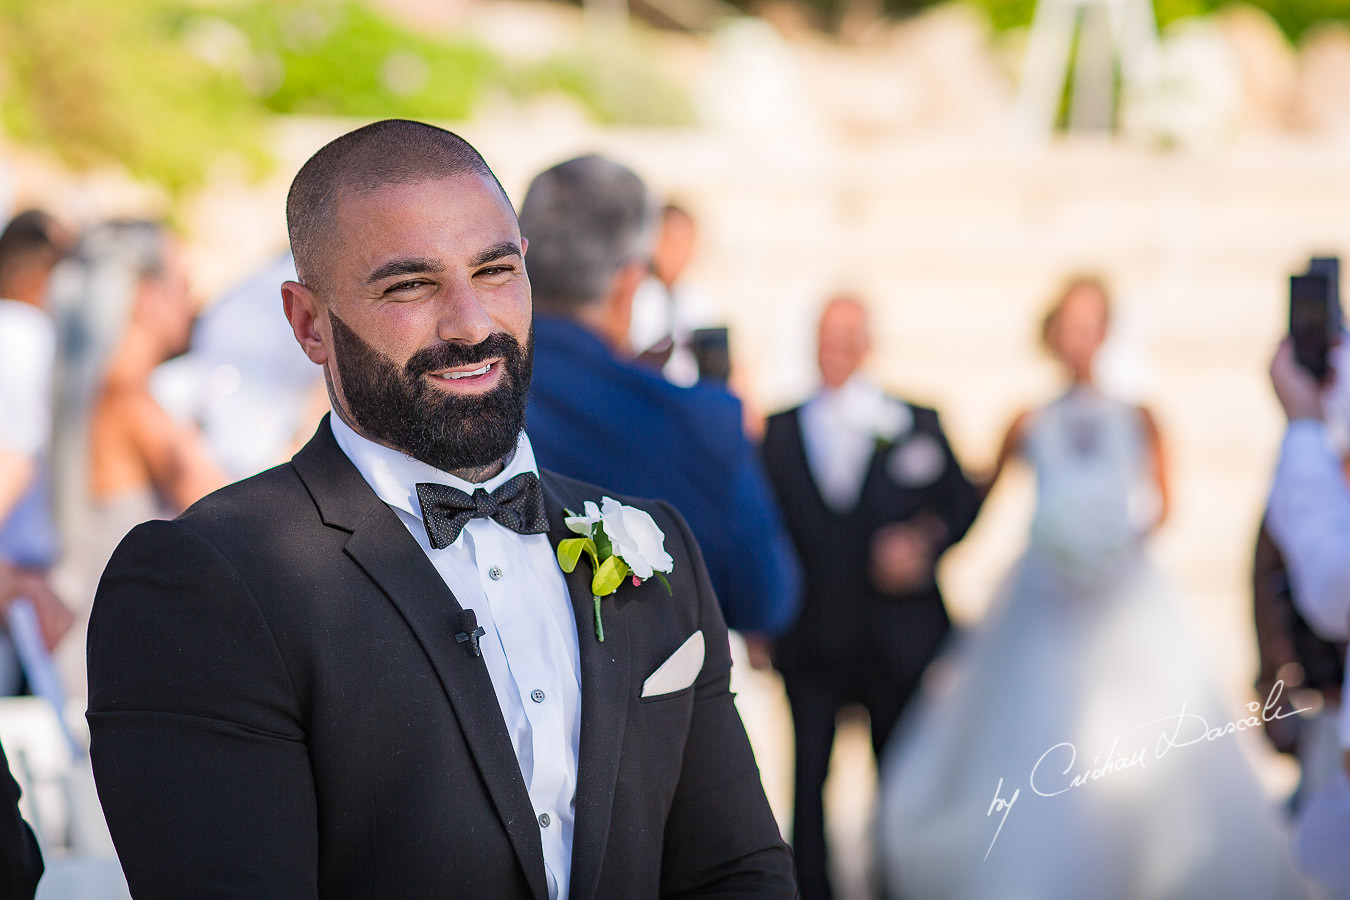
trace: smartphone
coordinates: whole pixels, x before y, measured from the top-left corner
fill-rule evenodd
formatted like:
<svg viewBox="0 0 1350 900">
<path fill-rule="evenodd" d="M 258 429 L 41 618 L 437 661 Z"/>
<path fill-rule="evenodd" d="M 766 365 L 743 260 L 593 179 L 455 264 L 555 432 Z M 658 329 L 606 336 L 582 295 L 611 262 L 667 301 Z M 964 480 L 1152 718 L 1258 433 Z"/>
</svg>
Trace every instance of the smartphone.
<svg viewBox="0 0 1350 900">
<path fill-rule="evenodd" d="M 1321 272 L 1291 276 L 1290 296 L 1289 333 L 1293 339 L 1296 360 L 1319 381 L 1326 380 L 1330 370 L 1329 359 L 1331 348 L 1339 341 L 1342 329 L 1342 317 L 1338 294 L 1338 286 L 1329 276 L 1329 268 L 1323 263 Z"/>
<path fill-rule="evenodd" d="M 1328 279 L 1332 295 L 1339 307 L 1340 267 L 1339 257 L 1331 256 L 1326 257 L 1314 257 L 1310 259 L 1307 274 L 1314 275 L 1322 275 Z"/>
<path fill-rule="evenodd" d="M 690 349 L 697 363 L 700 381 L 705 379 L 725 383 L 729 377 L 730 368 L 729 331 L 726 327 L 696 329 L 692 332 Z"/>
</svg>

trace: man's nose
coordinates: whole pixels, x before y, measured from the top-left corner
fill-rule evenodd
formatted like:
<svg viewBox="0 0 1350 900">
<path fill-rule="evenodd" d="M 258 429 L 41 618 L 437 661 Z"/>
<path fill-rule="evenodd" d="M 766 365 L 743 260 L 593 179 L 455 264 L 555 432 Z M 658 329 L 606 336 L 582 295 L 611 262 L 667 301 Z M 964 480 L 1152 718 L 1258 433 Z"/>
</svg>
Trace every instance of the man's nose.
<svg viewBox="0 0 1350 900">
<path fill-rule="evenodd" d="M 437 328 L 438 337 L 443 341 L 476 344 L 487 338 L 492 333 L 494 326 L 491 316 L 485 308 L 471 283 L 449 283 L 443 293 Z"/>
</svg>

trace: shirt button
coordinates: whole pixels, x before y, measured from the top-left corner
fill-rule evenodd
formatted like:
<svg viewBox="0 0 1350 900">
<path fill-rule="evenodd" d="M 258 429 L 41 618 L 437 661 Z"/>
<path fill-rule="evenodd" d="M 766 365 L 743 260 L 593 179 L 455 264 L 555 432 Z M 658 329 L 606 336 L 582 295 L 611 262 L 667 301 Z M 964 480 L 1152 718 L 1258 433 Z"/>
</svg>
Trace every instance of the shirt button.
<svg viewBox="0 0 1350 900">
<path fill-rule="evenodd" d="M 537 703 L 542 703 L 546 697 L 545 692 L 539 689 L 536 689 L 531 692 L 530 696 L 533 701 Z"/>
<path fill-rule="evenodd" d="M 541 828 L 547 828 L 551 823 L 551 818 L 548 813 L 541 813 L 538 818 L 538 823 Z"/>
<path fill-rule="evenodd" d="M 495 581 L 501 579 L 504 573 L 502 568 L 498 566 L 492 566 L 488 573 L 490 578 Z"/>
</svg>

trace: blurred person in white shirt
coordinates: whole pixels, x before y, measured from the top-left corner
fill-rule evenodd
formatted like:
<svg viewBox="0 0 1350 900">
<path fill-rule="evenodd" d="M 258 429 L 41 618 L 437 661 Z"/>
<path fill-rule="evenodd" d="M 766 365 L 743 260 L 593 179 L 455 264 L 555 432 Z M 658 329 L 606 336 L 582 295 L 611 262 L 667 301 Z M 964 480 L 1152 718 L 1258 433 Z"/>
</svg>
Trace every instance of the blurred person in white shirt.
<svg viewBox="0 0 1350 900">
<path fill-rule="evenodd" d="M 1350 632 L 1350 488 L 1342 462 L 1348 448 L 1344 437 L 1350 418 L 1350 379 L 1338 379 L 1325 388 L 1296 361 L 1291 339 L 1280 344 L 1271 365 L 1272 384 L 1289 421 L 1268 503 L 1267 526 L 1285 558 L 1297 609 L 1318 634 L 1328 640 L 1345 640 Z M 1350 897 L 1350 858 L 1343 851 L 1350 834 L 1350 709 L 1342 703 L 1337 731 L 1345 762 L 1307 803 L 1299 817 L 1296 851 L 1306 872 L 1344 897 Z M 1350 357 L 1342 348 L 1333 349 L 1333 369 L 1346 370 Z"/>
<path fill-rule="evenodd" d="M 188 352 L 158 366 L 149 383 L 156 400 L 172 415 L 199 428 L 212 456 L 232 479 L 247 477 L 288 459 L 308 438 L 329 406 L 322 374 L 297 347 L 285 319 L 276 314 L 281 283 L 297 279 L 293 259 L 288 252 L 269 261 L 205 309 L 193 327 Z"/>
<path fill-rule="evenodd" d="M 698 227 L 692 215 L 685 208 L 669 202 L 662 210 L 660 235 L 652 253 L 651 272 L 639 285 L 634 295 L 628 341 L 639 363 L 659 369 L 668 381 L 681 386 L 691 386 L 700 379 L 700 365 L 693 346 L 695 331 L 716 324 L 718 318 L 715 302 L 700 288 L 683 277 L 697 247 Z"/>
<path fill-rule="evenodd" d="M 12 588 L 0 594 L 0 613 L 7 615 L 12 601 L 21 597 L 32 603 L 49 650 L 71 626 L 71 617 L 47 585 L 47 573 L 59 550 L 52 521 L 47 463 L 51 425 L 51 384 L 55 340 L 52 322 L 44 307 L 48 277 L 70 241 L 51 215 L 32 209 L 15 216 L 0 236 L 0 355 L 0 581 Z M 23 689 L 25 675 L 7 628 L 0 624 L 0 694 L 13 694 Z"/>
</svg>

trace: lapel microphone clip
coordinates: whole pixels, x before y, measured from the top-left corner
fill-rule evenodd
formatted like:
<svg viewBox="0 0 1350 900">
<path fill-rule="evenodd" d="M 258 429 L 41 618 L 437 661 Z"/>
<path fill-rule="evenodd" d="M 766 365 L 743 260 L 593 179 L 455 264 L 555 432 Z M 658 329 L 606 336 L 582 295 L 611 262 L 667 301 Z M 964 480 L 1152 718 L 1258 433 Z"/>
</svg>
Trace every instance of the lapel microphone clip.
<svg viewBox="0 0 1350 900">
<path fill-rule="evenodd" d="M 481 657 L 480 639 L 485 633 L 485 629 L 477 625 L 476 613 L 471 609 L 461 611 L 459 615 L 459 623 L 461 631 L 454 635 L 458 644 L 468 644 L 467 649 L 476 657 Z"/>
</svg>

